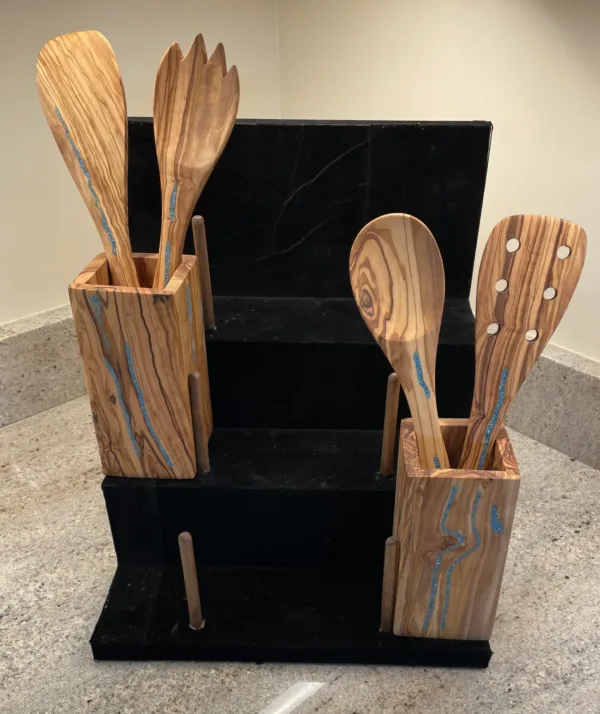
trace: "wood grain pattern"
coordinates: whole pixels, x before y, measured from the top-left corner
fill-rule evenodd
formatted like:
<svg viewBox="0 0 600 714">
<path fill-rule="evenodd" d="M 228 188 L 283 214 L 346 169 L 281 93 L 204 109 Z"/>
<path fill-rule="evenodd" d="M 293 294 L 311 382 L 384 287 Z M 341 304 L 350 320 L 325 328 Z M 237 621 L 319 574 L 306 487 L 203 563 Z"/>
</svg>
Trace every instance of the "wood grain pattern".
<svg viewBox="0 0 600 714">
<path fill-rule="evenodd" d="M 419 463 L 416 435 L 411 420 L 403 420 L 400 431 L 405 470 L 402 501 L 402 514 L 399 527 L 399 564 L 394 627 L 395 635 L 485 640 L 491 637 L 516 505 L 520 478 L 517 463 L 505 429 L 501 428 L 494 450 L 494 457 L 503 469 L 498 471 L 468 471 L 456 469 L 422 469 Z M 453 444 L 458 443 L 458 438 L 452 434 Z M 461 420 L 463 433 L 467 420 Z"/>
<path fill-rule="evenodd" d="M 178 44 L 171 45 L 163 57 L 156 76 L 153 111 L 155 140 L 161 180 L 162 200 L 162 215 L 159 263 L 154 282 L 154 289 L 162 289 L 168 282 L 181 261 L 185 236 L 193 211 L 201 192 L 228 140 L 236 118 L 239 100 L 239 82 L 236 66 L 227 71 L 224 47 L 219 43 L 208 62 L 203 37 L 198 34 L 185 58 Z"/>
<path fill-rule="evenodd" d="M 99 233 L 109 262 L 113 284 L 134 287 L 139 285 L 131 252 L 128 223 L 127 162 L 128 131 L 126 102 L 119 69 L 112 48 L 99 32 L 76 32 L 53 39 L 44 46 L 37 60 L 36 77 L 41 104 L 52 133 L 77 187 L 87 206 Z"/>
<path fill-rule="evenodd" d="M 192 219 L 192 224 L 195 252 L 198 261 L 200 272 L 200 284 L 202 296 L 203 317 L 205 329 L 212 330 L 216 329 L 213 300 L 211 279 L 204 217 L 195 215 Z"/>
<path fill-rule="evenodd" d="M 383 632 L 392 632 L 395 604 L 395 597 L 397 581 L 398 549 L 398 543 L 397 538 L 392 536 L 386 539 L 384 557 L 384 564 L 382 588 L 382 599 L 380 629 Z"/>
<path fill-rule="evenodd" d="M 189 625 L 191 629 L 196 630 L 202 629 L 205 624 L 202 612 L 195 558 L 192 536 L 189 532 L 184 532 L 179 534 L 178 539 L 185 588 L 189 619 Z"/>
<path fill-rule="evenodd" d="M 205 415 L 210 407 L 206 358 L 199 309 L 199 282 L 195 256 L 185 256 L 166 291 L 159 293 L 148 288 L 124 288 L 100 283 L 98 277 L 107 278 L 106 256 L 100 255 L 91 262 L 71 285 L 69 291 L 84 372 L 104 474 L 116 476 L 174 478 L 193 478 L 197 472 L 188 383 L 188 373 L 199 370 L 205 385 L 203 407 Z M 142 274 L 154 274 L 158 256 L 134 256 Z M 212 421 L 207 415 L 207 432 L 210 436 Z M 191 296 L 192 314 L 188 308 L 188 289 Z"/>
<path fill-rule="evenodd" d="M 380 466 L 380 473 L 385 476 L 391 475 L 394 470 L 394 455 L 396 439 L 398 410 L 400 391 L 400 383 L 398 377 L 395 373 L 391 373 L 388 378 L 387 382 L 386 399 L 383 430 L 381 459 Z"/>
<path fill-rule="evenodd" d="M 435 393 L 435 362 L 444 302 L 445 280 L 442 260 L 435 240 L 426 226 L 414 217 L 404 214 L 388 214 L 372 221 L 361 230 L 354 242 L 350 256 L 350 275 L 353 293 L 363 319 L 389 360 L 403 387 L 417 431 L 419 451 L 424 465 L 430 467 L 447 467 L 448 461 L 439 425 Z"/>
<path fill-rule="evenodd" d="M 503 219 L 493 229 L 483 254 L 478 280 L 476 310 L 476 365 L 475 386 L 468 430 L 461 458 L 461 468 L 490 468 L 493 444 L 507 409 L 558 325 L 570 301 L 582 271 L 586 252 L 586 234 L 580 226 L 565 220 L 538 215 L 516 215 Z M 570 256 L 561 260 L 557 254 L 560 246 L 569 246 Z M 537 330 L 537 339 L 528 342 L 525 334 L 530 330 Z M 555 291 L 554 299 L 546 299 L 543 294 L 549 287 Z M 518 250 L 510 252 L 509 240 L 519 240 Z M 497 326 L 497 334 L 488 334 L 491 325 Z"/>
</svg>

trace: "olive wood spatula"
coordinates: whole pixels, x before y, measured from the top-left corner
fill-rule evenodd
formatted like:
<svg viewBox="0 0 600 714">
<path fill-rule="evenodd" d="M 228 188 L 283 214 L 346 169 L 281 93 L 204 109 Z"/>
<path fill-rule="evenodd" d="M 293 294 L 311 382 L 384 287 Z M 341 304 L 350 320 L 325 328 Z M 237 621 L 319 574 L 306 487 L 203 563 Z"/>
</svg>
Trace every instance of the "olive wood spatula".
<svg viewBox="0 0 600 714">
<path fill-rule="evenodd" d="M 120 73 L 112 48 L 104 36 L 93 30 L 60 36 L 44 44 L 37 61 L 36 76 L 41 105 L 57 145 L 98 229 L 109 264 L 113 285 L 139 287 L 139 282 L 131 252 L 128 223 L 127 163 L 128 137 L 126 101 Z"/>
<path fill-rule="evenodd" d="M 501 220 L 492 231 L 483 254 L 478 279 L 476 303 L 476 366 L 474 396 L 460 464 L 463 469 L 490 469 L 493 457 L 493 446 L 508 407 L 558 325 L 570 301 L 582 271 L 586 253 L 586 234 L 580 226 L 566 220 L 537 215 L 514 215 Z"/>
</svg>

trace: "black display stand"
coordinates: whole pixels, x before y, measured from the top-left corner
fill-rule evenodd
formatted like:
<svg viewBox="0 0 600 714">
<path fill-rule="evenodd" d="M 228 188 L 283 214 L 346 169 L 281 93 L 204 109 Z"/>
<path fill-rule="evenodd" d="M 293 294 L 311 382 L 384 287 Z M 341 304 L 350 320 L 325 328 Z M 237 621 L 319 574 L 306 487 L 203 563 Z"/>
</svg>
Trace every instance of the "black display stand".
<svg viewBox="0 0 600 714">
<path fill-rule="evenodd" d="M 384 541 L 391 533 L 394 481 L 378 475 L 386 380 L 391 368 L 361 320 L 350 292 L 347 263 L 351 242 L 366 220 L 389 211 L 412 212 L 430 226 L 440 245 L 446 268 L 447 296 L 437 364 L 438 409 L 442 416 L 468 416 L 473 382 L 473 321 L 468 295 L 484 187 L 491 130 L 490 123 L 317 123 L 239 122 L 196 210 L 206 218 L 217 328 L 207 339 L 215 428 L 210 444 L 211 472 L 189 481 L 105 478 L 103 488 L 119 566 L 91 642 L 95 659 L 169 659 L 407 664 L 486 667 L 492 654 L 488 643 L 396 637 L 378 632 Z M 134 250 L 157 250 L 161 203 L 150 121 L 130 119 L 130 193 Z M 193 535 L 206 628 L 189 630 L 176 536 L 185 529 Z"/>
</svg>

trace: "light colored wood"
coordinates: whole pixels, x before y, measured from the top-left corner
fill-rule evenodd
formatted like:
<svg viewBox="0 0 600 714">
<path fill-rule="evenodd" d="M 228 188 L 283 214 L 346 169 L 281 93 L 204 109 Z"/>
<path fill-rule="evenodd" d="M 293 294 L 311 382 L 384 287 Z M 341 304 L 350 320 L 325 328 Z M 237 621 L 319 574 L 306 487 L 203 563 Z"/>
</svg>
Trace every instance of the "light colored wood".
<svg viewBox="0 0 600 714">
<path fill-rule="evenodd" d="M 385 546 L 382 591 L 381 619 L 380 630 L 383 632 L 392 632 L 395 604 L 395 596 L 397 581 L 398 543 L 397 538 L 392 536 L 386 539 Z"/>
<path fill-rule="evenodd" d="M 192 223 L 195 251 L 199 266 L 200 272 L 200 284 L 202 296 L 202 304 L 204 325 L 205 329 L 212 330 L 216 329 L 214 311 L 210 270 L 206 237 L 205 222 L 202 216 L 193 216 Z"/>
<path fill-rule="evenodd" d="M 210 465 L 208 445 L 208 440 L 205 430 L 205 422 L 202 412 L 202 381 L 199 372 L 195 372 L 189 375 L 189 384 L 195 447 L 196 459 L 198 470 L 207 474 L 210 470 Z"/>
<path fill-rule="evenodd" d="M 469 471 L 454 469 L 423 469 L 419 464 L 417 442 L 412 420 L 403 420 L 400 429 L 405 471 L 399 532 L 399 564 L 394 626 L 394 634 L 408 636 L 485 640 L 491 637 L 516 505 L 520 479 L 517 463 L 505 429 L 501 428 L 494 448 L 501 471 Z M 460 420 L 463 433 L 467 420 Z"/>
<path fill-rule="evenodd" d="M 134 287 L 139 285 L 131 252 L 128 223 L 127 158 L 128 131 L 126 102 L 119 69 L 111 46 L 100 33 L 91 31 L 72 33 L 55 38 L 44 45 L 37 60 L 36 75 L 38 90 L 43 110 L 58 147 L 97 227 L 110 267 L 113 284 Z"/>
<path fill-rule="evenodd" d="M 448 461 L 439 426 L 435 393 L 435 362 L 444 302 L 445 280 L 443 265 L 437 244 L 427 227 L 417 219 L 405 214 L 388 214 L 373 220 L 362 229 L 355 240 L 350 253 L 350 275 L 353 292 L 362 317 L 389 360 L 403 387 L 416 426 L 419 450 L 423 464 L 428 467 L 448 467 Z"/>
<path fill-rule="evenodd" d="M 474 393 L 468 429 L 461 458 L 461 468 L 489 468 L 493 444 L 508 407 L 558 325 L 570 301 L 582 271 L 586 253 L 586 234 L 580 226 L 565 220 L 537 215 L 515 215 L 500 221 L 493 230 L 484 251 L 479 273 L 476 306 L 476 368 Z M 569 246 L 571 255 L 562 261 L 557 255 L 559 246 Z M 516 252 L 508 252 L 508 242 L 516 237 L 521 245 Z M 552 287 L 557 291 L 555 299 L 544 299 L 544 290 Z M 533 343 L 526 340 L 525 334 L 533 328 L 539 335 Z M 506 280 L 506 289 L 498 292 L 496 285 L 499 280 Z M 499 327 L 497 334 L 488 334 L 488 327 L 493 324 Z"/>
<path fill-rule="evenodd" d="M 181 561 L 185 587 L 187 604 L 189 617 L 189 625 L 191 629 L 196 630 L 202 629 L 205 624 L 202 612 L 197 573 L 195 559 L 192 536 L 189 532 L 181 532 L 178 537 Z"/>
<path fill-rule="evenodd" d="M 208 61 L 203 38 L 200 33 L 195 39 L 188 53 L 184 58 L 178 43 L 171 45 L 163 57 L 156 76 L 153 113 L 155 139 L 161 180 L 162 202 L 161 234 L 158 269 L 154 281 L 154 289 L 161 289 L 167 284 L 181 260 L 186 232 L 199 196 L 228 140 L 236 118 L 239 100 L 239 82 L 236 66 L 227 71 L 224 47 L 220 43 Z"/>
<path fill-rule="evenodd" d="M 382 448 L 380 468 L 380 473 L 385 476 L 391 475 L 394 470 L 394 453 L 396 440 L 398 409 L 400 393 L 400 383 L 398 377 L 395 373 L 391 373 L 388 378 L 387 385 L 384 421 L 382 443 Z"/>
<path fill-rule="evenodd" d="M 199 313 L 199 287 L 198 270 L 195 256 L 185 256 L 166 290 L 159 293 L 148 288 L 127 288 L 100 284 L 107 275 L 106 256 L 100 255 L 91 262 L 68 288 L 104 474 L 115 476 L 178 478 L 193 478 L 196 473 L 196 459 L 187 374 L 198 371 L 201 376 L 203 400 L 202 405 L 208 439 L 212 428 L 204 336 Z M 158 257 L 142 254 L 133 258 L 141 267 L 141 274 L 153 275 Z"/>
</svg>

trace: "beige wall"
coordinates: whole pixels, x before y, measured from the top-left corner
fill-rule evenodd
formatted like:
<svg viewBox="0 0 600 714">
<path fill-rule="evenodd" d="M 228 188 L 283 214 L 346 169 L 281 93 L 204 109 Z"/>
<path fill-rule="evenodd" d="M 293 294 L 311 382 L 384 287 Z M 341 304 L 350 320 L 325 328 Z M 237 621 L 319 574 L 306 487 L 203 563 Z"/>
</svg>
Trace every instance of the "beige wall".
<svg viewBox="0 0 600 714">
<path fill-rule="evenodd" d="M 301 118 L 444 119 L 491 119 L 495 127 L 479 244 L 498 220 L 511 213 L 538 212 L 562 216 L 583 224 L 589 235 L 588 263 L 573 301 L 554 342 L 600 360 L 600 332 L 596 313 L 600 308 L 600 215 L 596 209 L 600 192 L 600 4 L 593 0 L 335 0 L 176 0 L 166 4 L 155 0 L 107 0 L 95 4 L 64 0 L 22 0 L 3 4 L 0 28 L 0 89 L 3 99 L 0 120 L 0 206 L 3 215 L 0 269 L 0 323 L 65 303 L 67 283 L 100 247 L 99 238 L 46 126 L 35 91 L 35 58 L 44 41 L 58 34 L 84 28 L 97 28 L 109 38 L 120 61 L 131 115 L 150 114 L 153 76 L 163 50 L 173 39 L 188 45 L 197 30 L 203 31 L 209 46 L 223 40 L 230 60 L 238 64 L 242 85 L 240 116 Z"/>
<path fill-rule="evenodd" d="M 495 223 L 508 214 L 526 212 L 557 215 L 579 222 L 588 232 L 588 260 L 580 284 L 553 342 L 600 360 L 600 212 L 600 2 L 594 0 L 373 0 L 281 0 L 279 7 L 282 117 L 293 118 L 453 120 L 490 119 L 495 127 L 480 236 L 480 248 Z"/>
<path fill-rule="evenodd" d="M 0 92 L 2 108 L 0 115 L 0 208 L 2 217 L 0 240 L 0 323 L 68 303 L 67 285 L 92 256 L 101 251 L 101 241 L 54 142 L 39 105 L 35 81 L 35 59 L 44 42 L 57 35 L 82 29 L 98 29 L 107 36 L 115 51 L 123 76 L 130 115 L 151 115 L 154 75 L 163 52 L 171 42 L 178 41 L 185 52 L 198 30 L 204 34 L 209 52 L 219 40 L 225 44 L 229 63 L 237 63 L 243 88 L 239 115 L 249 117 L 279 117 L 280 108 L 277 55 L 277 0 L 104 0 L 95 3 L 75 0 L 17 0 L 3 3 L 0 12 Z"/>
</svg>

